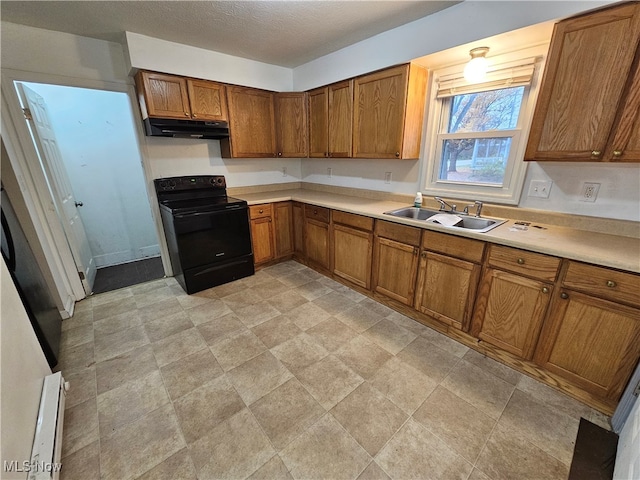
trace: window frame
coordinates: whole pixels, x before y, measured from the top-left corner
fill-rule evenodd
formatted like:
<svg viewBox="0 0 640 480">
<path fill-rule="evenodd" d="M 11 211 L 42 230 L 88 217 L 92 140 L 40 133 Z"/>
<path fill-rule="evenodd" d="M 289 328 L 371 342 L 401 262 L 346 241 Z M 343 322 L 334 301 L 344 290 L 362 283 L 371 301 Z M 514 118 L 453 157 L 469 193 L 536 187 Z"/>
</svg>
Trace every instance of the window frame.
<svg viewBox="0 0 640 480">
<path fill-rule="evenodd" d="M 426 122 L 426 139 L 423 154 L 422 192 L 427 195 L 456 198 L 472 201 L 476 200 L 509 205 L 518 205 L 523 190 L 527 167 L 524 157 L 527 141 L 539 88 L 539 84 L 544 67 L 549 43 L 544 43 L 514 52 L 491 57 L 490 62 L 495 65 L 511 63 L 534 57 L 536 61 L 531 84 L 525 87 L 517 124 L 514 129 L 477 132 L 446 133 L 449 117 L 447 113 L 452 97 L 444 98 L 437 98 L 438 82 L 440 78 L 457 74 L 462 75 L 465 63 L 433 70 Z M 438 179 L 442 155 L 444 140 L 452 138 L 492 138 L 494 137 L 512 137 L 512 142 L 502 185 L 465 183 Z"/>
</svg>

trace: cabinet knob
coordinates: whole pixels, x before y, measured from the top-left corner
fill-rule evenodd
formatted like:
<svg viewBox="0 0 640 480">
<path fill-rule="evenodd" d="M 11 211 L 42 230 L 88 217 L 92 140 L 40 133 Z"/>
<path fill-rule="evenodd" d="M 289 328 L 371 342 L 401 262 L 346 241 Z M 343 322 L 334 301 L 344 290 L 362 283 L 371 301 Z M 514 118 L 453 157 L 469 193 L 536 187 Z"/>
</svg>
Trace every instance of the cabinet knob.
<svg viewBox="0 0 640 480">
<path fill-rule="evenodd" d="M 395 157 L 398 158 L 400 157 L 400 152 L 395 152 Z"/>
<path fill-rule="evenodd" d="M 525 264 L 525 262 L 524 258 L 518 258 L 517 261 L 518 264 L 521 265 Z"/>
<path fill-rule="evenodd" d="M 269 217 L 268 222 L 271 223 L 272 221 L 271 217 L 270 219 Z"/>
<path fill-rule="evenodd" d="M 190 115 L 189 112 L 185 112 L 185 116 L 188 117 L 192 116 Z"/>
<path fill-rule="evenodd" d="M 194 118 L 198 118 L 197 114 L 193 114 L 192 117 Z"/>
<path fill-rule="evenodd" d="M 548 286 L 547 288 L 546 286 L 542 288 L 541 291 L 542 293 L 546 294 L 550 293 L 549 292 Z"/>
<path fill-rule="evenodd" d="M 601 151 L 597 150 L 593 150 L 591 153 L 592 156 L 597 157 L 601 155 Z"/>
<path fill-rule="evenodd" d="M 563 292 L 560 295 L 560 297 L 563 299 L 568 299 L 569 297 L 569 295 L 567 293 Z"/>
<path fill-rule="evenodd" d="M 262 214 L 263 213 L 263 209 L 260 209 L 259 212 L 259 214 Z"/>
<path fill-rule="evenodd" d="M 316 215 L 317 215 L 318 211 L 315 209 L 314 208 L 313 214 Z"/>
<path fill-rule="evenodd" d="M 282 152 L 278 152 L 277 155 L 278 157 L 282 157 Z"/>
<path fill-rule="evenodd" d="M 609 280 L 606 282 L 606 286 L 610 288 L 615 288 L 617 285 L 615 281 Z"/>
<path fill-rule="evenodd" d="M 620 150 L 614 150 L 613 152 L 613 156 L 615 157 L 619 157 L 623 155 L 621 154 L 624 153 Z"/>
<path fill-rule="evenodd" d="M 425 251 L 424 251 L 421 253 L 421 257 L 424 258 L 428 257 L 427 256 L 427 252 Z"/>
</svg>

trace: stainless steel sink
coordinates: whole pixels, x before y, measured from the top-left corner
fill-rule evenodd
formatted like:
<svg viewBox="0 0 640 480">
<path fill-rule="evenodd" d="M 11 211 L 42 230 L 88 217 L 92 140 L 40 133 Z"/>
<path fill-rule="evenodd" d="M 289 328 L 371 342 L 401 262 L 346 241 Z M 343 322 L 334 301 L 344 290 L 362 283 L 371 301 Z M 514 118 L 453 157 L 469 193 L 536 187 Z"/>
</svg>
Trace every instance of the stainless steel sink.
<svg viewBox="0 0 640 480">
<path fill-rule="evenodd" d="M 506 222 L 506 220 L 486 217 L 475 217 L 459 212 L 454 213 L 462 219 L 454 226 L 446 226 L 446 228 L 461 230 L 468 230 L 480 233 L 486 232 Z M 449 213 L 441 211 L 414 207 L 405 208 L 384 212 L 386 214 L 397 217 L 418 220 L 427 220 L 436 214 Z"/>
<path fill-rule="evenodd" d="M 434 215 L 440 213 L 442 213 L 437 210 L 433 210 L 422 208 L 410 207 L 400 209 L 386 212 L 383 214 L 388 214 L 393 216 L 412 219 L 417 220 L 425 220 Z"/>
</svg>

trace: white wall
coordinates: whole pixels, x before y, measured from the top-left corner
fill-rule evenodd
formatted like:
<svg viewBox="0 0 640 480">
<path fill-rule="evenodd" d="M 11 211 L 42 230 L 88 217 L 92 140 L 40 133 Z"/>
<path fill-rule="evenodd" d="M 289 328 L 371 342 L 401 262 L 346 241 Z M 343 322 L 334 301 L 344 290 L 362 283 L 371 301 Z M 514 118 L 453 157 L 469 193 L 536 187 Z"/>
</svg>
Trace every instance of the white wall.
<svg viewBox="0 0 640 480">
<path fill-rule="evenodd" d="M 293 85 L 296 90 L 305 90 L 366 73 L 389 66 L 410 61 L 419 57 L 505 32 L 550 20 L 564 17 L 612 2 L 612 0 L 598 1 L 476 1 L 468 0 L 434 14 L 377 35 L 293 69 Z"/>
<path fill-rule="evenodd" d="M 277 91 L 291 91 L 293 86 L 293 78 L 291 69 L 237 57 L 213 51 L 163 40 L 130 32 L 126 32 L 125 52 L 127 59 L 129 71 L 136 69 L 144 69 L 217 81 L 232 84 Z"/>
<path fill-rule="evenodd" d="M 218 174 L 225 175 L 228 187 L 237 187 L 264 184 L 297 182 L 301 179 L 300 159 L 222 159 L 220 151 L 220 140 L 199 140 L 156 137 L 145 137 L 146 148 L 149 156 L 152 160 L 152 174 L 154 178 L 200 174 L 205 175 Z M 282 168 L 287 168 L 287 175 L 283 177 Z"/>
<path fill-rule="evenodd" d="M 30 459 L 43 381 L 44 377 L 51 373 L 47 362 L 5 263 L 3 258 L 0 262 L 1 277 L 0 349 L 0 396 L 2 400 L 0 413 L 1 425 L 0 430 L 1 462 L 14 460 L 21 463 Z M 27 473 L 19 473 L 8 474 L 3 471 L 2 478 L 11 479 L 18 478 L 27 479 Z"/>
<path fill-rule="evenodd" d="M 145 183 L 129 99 L 125 93 L 28 83 L 27 86 L 42 96 L 48 108 L 49 115 L 76 200 L 84 204 L 78 210 L 85 228 L 92 253 L 98 268 L 160 255 L 160 249 L 147 194 L 144 187 Z"/>
</svg>

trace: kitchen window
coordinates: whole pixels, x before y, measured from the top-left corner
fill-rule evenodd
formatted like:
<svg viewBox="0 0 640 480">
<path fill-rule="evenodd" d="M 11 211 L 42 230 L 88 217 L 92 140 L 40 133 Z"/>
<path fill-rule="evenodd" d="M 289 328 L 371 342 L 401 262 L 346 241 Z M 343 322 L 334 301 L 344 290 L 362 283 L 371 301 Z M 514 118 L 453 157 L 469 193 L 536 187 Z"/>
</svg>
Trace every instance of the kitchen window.
<svg viewBox="0 0 640 480">
<path fill-rule="evenodd" d="M 508 204 L 518 204 L 527 165 L 523 161 L 527 135 L 532 115 L 536 91 L 536 83 L 541 67 L 536 61 L 540 56 L 503 62 L 506 56 L 491 58 L 494 65 L 481 83 L 471 84 L 465 80 L 462 73 L 464 65 L 435 71 L 433 77 L 431 105 L 427 124 L 432 126 L 428 133 L 430 140 L 425 148 L 426 165 L 425 190 L 427 194 Z"/>
</svg>

